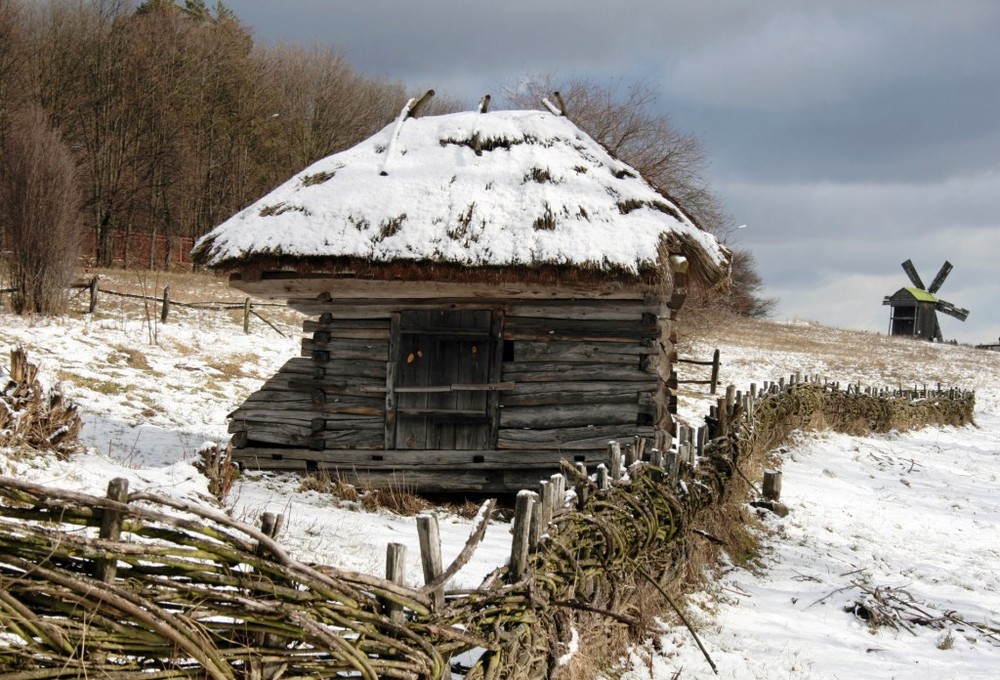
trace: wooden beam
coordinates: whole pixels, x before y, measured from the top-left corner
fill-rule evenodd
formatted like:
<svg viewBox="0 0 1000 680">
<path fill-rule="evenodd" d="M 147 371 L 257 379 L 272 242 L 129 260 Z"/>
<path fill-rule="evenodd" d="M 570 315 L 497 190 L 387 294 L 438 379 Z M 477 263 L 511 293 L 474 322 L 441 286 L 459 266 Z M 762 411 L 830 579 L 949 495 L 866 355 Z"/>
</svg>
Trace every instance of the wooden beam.
<svg viewBox="0 0 1000 680">
<path fill-rule="evenodd" d="M 324 293 L 329 295 L 329 300 L 348 300 L 360 298 L 378 299 L 451 298 L 491 300 L 499 298 L 534 300 L 557 299 L 580 299 L 643 300 L 646 293 L 656 293 L 656 287 L 649 285 L 624 285 L 616 282 L 549 285 L 528 285 L 513 283 L 497 283 L 493 284 L 422 281 L 389 281 L 327 277 L 297 277 L 283 271 L 281 277 L 263 277 L 258 281 L 248 281 L 231 276 L 230 285 L 252 296 L 274 299 L 283 299 L 302 304 L 322 302 L 316 297 Z"/>
</svg>

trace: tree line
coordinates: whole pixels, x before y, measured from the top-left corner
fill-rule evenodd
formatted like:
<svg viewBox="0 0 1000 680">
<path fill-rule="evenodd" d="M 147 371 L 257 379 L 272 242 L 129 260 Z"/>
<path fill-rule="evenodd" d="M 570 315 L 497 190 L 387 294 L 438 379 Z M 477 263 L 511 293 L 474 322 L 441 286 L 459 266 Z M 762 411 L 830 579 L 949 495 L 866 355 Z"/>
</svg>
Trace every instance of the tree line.
<svg viewBox="0 0 1000 680">
<path fill-rule="evenodd" d="M 257 44 L 249 28 L 220 0 L 210 7 L 204 0 L 0 0 L 0 245 L 8 256 L 7 275 L 19 290 L 14 305 L 26 311 L 45 311 L 59 300 L 44 292 L 38 271 L 72 268 L 81 233 L 95 234 L 95 265 L 111 267 L 116 240 L 127 248 L 131 235 L 196 238 L 310 163 L 360 142 L 393 120 L 409 96 L 404 83 L 365 76 L 334 48 Z M 650 112 L 651 92 L 638 85 L 619 98 L 615 87 L 580 81 L 568 86 L 575 122 L 670 193 L 711 231 L 724 231 L 725 214 L 704 182 L 704 155 L 695 139 L 675 133 L 667 120 Z M 508 105 L 539 105 L 523 98 L 553 83 L 538 77 L 530 87 L 508 92 Z M 165 267 L 171 262 L 170 237 L 166 254 L 150 248 L 148 267 Z M 457 101 L 438 96 L 430 114 L 458 109 Z M 35 257 L 63 258 L 64 266 L 42 267 Z"/>
</svg>

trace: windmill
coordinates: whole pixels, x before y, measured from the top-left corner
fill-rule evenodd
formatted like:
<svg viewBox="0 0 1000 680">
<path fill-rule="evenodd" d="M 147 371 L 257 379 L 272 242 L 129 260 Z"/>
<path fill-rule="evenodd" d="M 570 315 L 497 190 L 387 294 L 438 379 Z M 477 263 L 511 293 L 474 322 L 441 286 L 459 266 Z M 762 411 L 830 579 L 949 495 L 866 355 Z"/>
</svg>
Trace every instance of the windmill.
<svg viewBox="0 0 1000 680">
<path fill-rule="evenodd" d="M 953 268 L 951 262 L 945 261 L 929 287 L 925 286 L 909 258 L 901 266 L 914 286 L 902 288 L 892 295 L 884 298 L 883 304 L 891 306 L 890 327 L 889 331 L 891 335 L 913 336 L 939 342 L 943 339 L 937 317 L 938 311 L 963 321 L 968 317 L 969 310 L 957 307 L 951 303 L 937 298 L 936 294 Z"/>
</svg>

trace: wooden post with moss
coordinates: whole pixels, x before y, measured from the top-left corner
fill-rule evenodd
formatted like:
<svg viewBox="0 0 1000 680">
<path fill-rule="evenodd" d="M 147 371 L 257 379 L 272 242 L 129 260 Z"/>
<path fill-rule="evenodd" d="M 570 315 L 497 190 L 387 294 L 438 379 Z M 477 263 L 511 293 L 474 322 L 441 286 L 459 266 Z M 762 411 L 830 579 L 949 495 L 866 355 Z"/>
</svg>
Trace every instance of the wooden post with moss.
<svg viewBox="0 0 1000 680">
<path fill-rule="evenodd" d="M 102 512 L 102 517 L 99 537 L 103 540 L 116 541 L 120 539 L 123 521 L 122 512 L 105 507 Z M 107 583 L 113 582 L 116 576 L 117 560 L 111 556 L 97 559 L 94 565 L 94 578 Z M 128 502 L 128 480 L 124 478 L 115 478 L 109 482 L 107 492 L 107 499 L 123 504 Z"/>
</svg>

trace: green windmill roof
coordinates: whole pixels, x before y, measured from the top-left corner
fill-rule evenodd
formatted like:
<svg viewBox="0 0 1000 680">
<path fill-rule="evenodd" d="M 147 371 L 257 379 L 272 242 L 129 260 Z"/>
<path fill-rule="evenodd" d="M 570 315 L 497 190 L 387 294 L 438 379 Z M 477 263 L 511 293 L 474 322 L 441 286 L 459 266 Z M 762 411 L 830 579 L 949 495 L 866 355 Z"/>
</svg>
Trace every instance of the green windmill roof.
<svg viewBox="0 0 1000 680">
<path fill-rule="evenodd" d="M 924 290 L 912 287 L 906 287 L 905 289 L 918 301 L 936 303 L 937 299 L 934 295 Z"/>
</svg>

